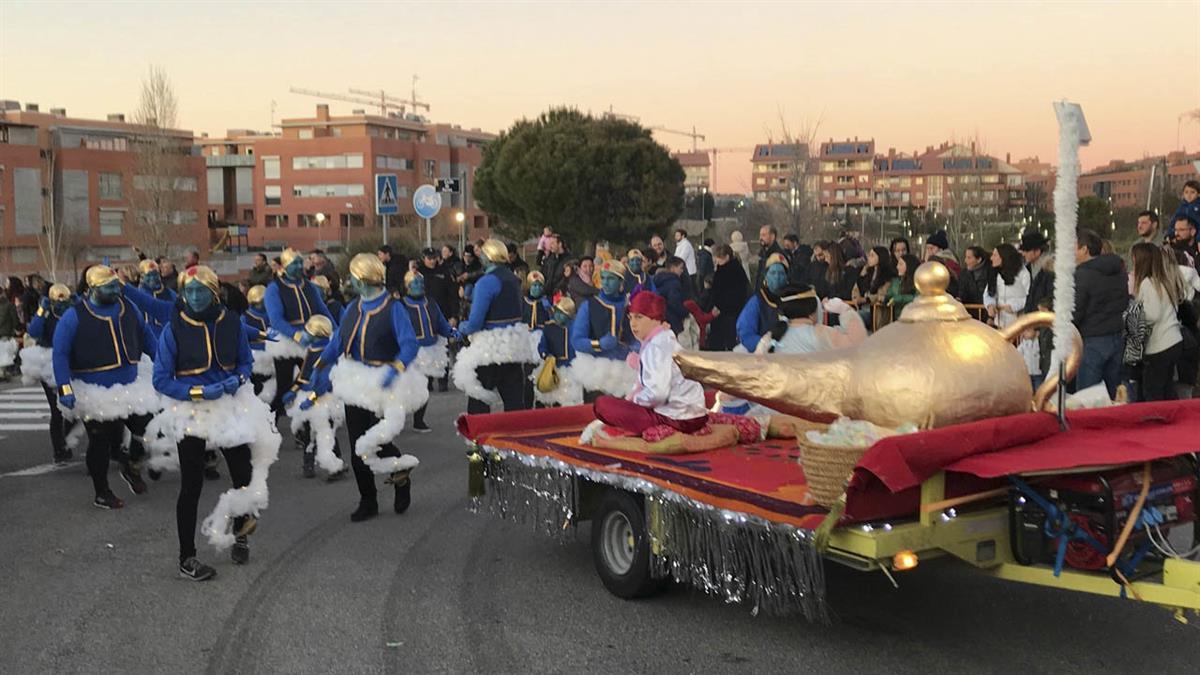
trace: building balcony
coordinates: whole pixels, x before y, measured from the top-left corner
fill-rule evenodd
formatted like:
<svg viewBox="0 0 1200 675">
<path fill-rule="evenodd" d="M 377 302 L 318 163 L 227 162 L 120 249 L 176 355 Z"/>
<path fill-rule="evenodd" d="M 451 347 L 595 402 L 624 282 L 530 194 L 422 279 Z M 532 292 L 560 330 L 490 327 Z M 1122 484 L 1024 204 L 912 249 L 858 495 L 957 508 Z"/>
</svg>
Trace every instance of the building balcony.
<svg viewBox="0 0 1200 675">
<path fill-rule="evenodd" d="M 254 155 L 218 155 L 214 156 L 205 156 L 206 166 L 211 168 L 230 167 L 254 167 L 256 158 Z"/>
</svg>

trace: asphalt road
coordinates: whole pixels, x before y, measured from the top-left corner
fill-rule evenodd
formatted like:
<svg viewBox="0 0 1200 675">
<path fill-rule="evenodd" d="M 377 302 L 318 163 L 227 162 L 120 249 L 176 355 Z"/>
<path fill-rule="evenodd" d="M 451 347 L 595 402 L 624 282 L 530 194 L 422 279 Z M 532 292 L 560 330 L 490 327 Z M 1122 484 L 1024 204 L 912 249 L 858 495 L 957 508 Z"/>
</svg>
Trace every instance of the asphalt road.
<svg viewBox="0 0 1200 675">
<path fill-rule="evenodd" d="M 358 496 L 351 480 L 330 484 L 300 477 L 300 458 L 288 441 L 270 476 L 271 504 L 251 542 L 252 562 L 241 568 L 201 543 L 201 557 L 220 571 L 212 582 L 194 583 L 177 577 L 173 508 L 178 477 L 168 474 L 143 497 L 132 496 L 112 471 L 115 489 L 128 503 L 123 511 L 96 511 L 82 462 L 35 475 L 12 475 L 47 463 L 51 453 L 45 432 L 5 429 L 12 417 L 0 418 L 0 672 L 242 673 L 623 672 L 1194 672 L 1200 657 L 1200 624 L 1182 625 L 1155 607 L 991 580 L 954 564 L 927 563 L 901 577 L 898 591 L 883 577 L 830 567 L 827 592 L 837 619 L 830 627 L 752 614 L 746 606 L 727 605 L 680 586 L 648 601 L 626 602 L 607 594 L 593 571 L 585 527 L 576 543 L 561 546 L 515 525 L 467 512 L 464 446 L 452 430 L 452 418 L 465 404 L 460 394 L 438 394 L 431 403 L 432 435 L 401 434 L 401 444 L 423 462 L 414 474 L 413 507 L 401 517 L 390 512 L 390 493 L 381 491 L 382 516 L 362 524 L 348 522 Z M 200 515 L 204 516 L 227 482 L 207 482 Z"/>
</svg>

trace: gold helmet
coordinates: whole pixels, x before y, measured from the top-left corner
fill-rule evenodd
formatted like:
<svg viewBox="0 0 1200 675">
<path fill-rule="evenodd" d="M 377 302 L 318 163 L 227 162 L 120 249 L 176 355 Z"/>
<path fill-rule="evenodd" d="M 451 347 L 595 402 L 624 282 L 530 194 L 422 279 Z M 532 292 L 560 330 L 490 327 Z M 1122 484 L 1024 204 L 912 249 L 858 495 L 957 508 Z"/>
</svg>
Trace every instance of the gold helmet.
<svg viewBox="0 0 1200 675">
<path fill-rule="evenodd" d="M 352 276 L 367 284 L 379 286 L 384 284 L 386 279 L 386 270 L 383 264 L 374 253 L 359 253 L 350 261 L 349 270 Z"/>
<path fill-rule="evenodd" d="M 606 273 L 615 275 L 624 279 L 625 271 L 625 267 L 619 260 L 611 259 L 601 263 L 598 271 L 602 274 Z"/>
<path fill-rule="evenodd" d="M 572 298 L 564 294 L 553 306 L 553 310 L 561 311 L 569 317 L 574 317 L 576 312 L 576 305 Z"/>
<path fill-rule="evenodd" d="M 49 299 L 53 302 L 61 302 L 69 300 L 71 297 L 71 292 L 68 286 L 60 283 L 56 283 L 50 287 L 48 294 Z"/>
<path fill-rule="evenodd" d="M 105 285 L 115 280 L 118 280 L 118 276 L 111 267 L 104 265 L 94 265 L 88 269 L 85 277 L 88 287 L 97 287 Z"/>
<path fill-rule="evenodd" d="M 331 320 L 327 317 L 321 314 L 316 314 L 309 318 L 305 324 L 304 328 L 306 332 L 316 337 L 320 337 L 327 338 L 331 336 L 333 329 Z"/>
<path fill-rule="evenodd" d="M 404 275 L 404 286 L 406 287 L 416 278 L 423 278 L 422 274 L 416 270 L 411 269 Z"/>
<path fill-rule="evenodd" d="M 504 264 L 508 262 L 508 250 L 507 246 L 503 241 L 493 238 L 489 238 L 482 244 L 482 253 L 483 257 L 492 262 L 498 264 Z"/>
<path fill-rule="evenodd" d="M 286 268 L 290 263 L 301 255 L 299 252 L 290 247 L 284 249 L 280 256 L 280 260 L 283 267 Z"/>
<path fill-rule="evenodd" d="M 331 287 L 328 279 L 323 275 L 318 275 L 311 278 L 310 282 L 327 292 L 329 292 Z"/>
<path fill-rule="evenodd" d="M 627 252 L 626 257 L 628 259 L 632 259 L 636 258 L 644 260 L 644 256 L 639 249 L 631 249 Z"/>
<path fill-rule="evenodd" d="M 197 283 L 203 285 L 213 292 L 215 296 L 220 297 L 220 286 L 218 278 L 215 272 L 209 267 L 202 265 L 197 265 L 187 269 L 180 277 L 180 289 L 182 290 L 191 284 Z"/>
<path fill-rule="evenodd" d="M 526 279 L 527 285 L 531 285 L 535 282 L 539 282 L 545 284 L 545 277 L 541 272 L 537 271 L 533 271 L 528 274 Z"/>
<path fill-rule="evenodd" d="M 262 285 L 255 285 L 248 290 L 246 295 L 248 303 L 257 304 L 262 302 L 265 296 L 265 287 Z"/>
<path fill-rule="evenodd" d="M 788 260 L 786 257 L 779 253 L 773 253 L 766 260 L 763 268 L 764 270 L 768 269 L 775 264 L 781 264 L 786 268 L 790 267 Z"/>
<path fill-rule="evenodd" d="M 137 267 L 140 274 L 144 275 L 152 271 L 159 271 L 159 267 L 156 261 L 149 259 L 145 259 L 140 261 Z"/>
</svg>

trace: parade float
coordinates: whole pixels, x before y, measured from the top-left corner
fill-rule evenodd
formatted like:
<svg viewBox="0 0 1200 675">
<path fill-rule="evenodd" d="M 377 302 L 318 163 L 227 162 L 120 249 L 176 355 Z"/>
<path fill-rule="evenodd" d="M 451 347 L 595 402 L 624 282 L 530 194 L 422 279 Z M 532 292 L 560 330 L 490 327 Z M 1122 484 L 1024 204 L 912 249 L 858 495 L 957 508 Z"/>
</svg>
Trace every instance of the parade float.
<svg viewBox="0 0 1200 675">
<path fill-rule="evenodd" d="M 916 277 L 920 295 L 899 317 L 856 347 L 807 355 L 680 352 L 675 357 L 684 374 L 711 389 L 761 404 L 777 412 L 754 433 L 719 416 L 697 438 L 655 437 L 620 443 L 580 433 L 594 421 L 591 406 L 460 417 L 459 432 L 468 441 L 469 487 L 474 507 L 567 540 L 588 520 L 595 568 L 608 590 L 625 599 L 651 595 L 670 579 L 760 611 L 828 620 L 824 572 L 826 561 L 885 575 L 894 583 L 921 562 L 947 556 L 996 578 L 1159 604 L 1186 621 L 1186 610 L 1200 612 L 1200 567 L 1195 532 L 1185 547 L 1171 529 L 1196 521 L 1200 400 L 1075 408 L 1060 385 L 1073 377 L 1082 347 L 1071 323 L 1073 255 L 1056 257 L 1055 306 L 1067 312 L 1029 314 L 1002 333 L 979 322 L 945 291 L 950 273 L 937 262 L 924 264 Z M 1088 136 L 1079 107 L 1057 103 L 1061 137 L 1057 249 L 1074 251 L 1076 149 Z M 1055 339 L 1051 378 L 1035 392 L 1013 341 L 1037 327 L 1052 327 Z"/>
</svg>

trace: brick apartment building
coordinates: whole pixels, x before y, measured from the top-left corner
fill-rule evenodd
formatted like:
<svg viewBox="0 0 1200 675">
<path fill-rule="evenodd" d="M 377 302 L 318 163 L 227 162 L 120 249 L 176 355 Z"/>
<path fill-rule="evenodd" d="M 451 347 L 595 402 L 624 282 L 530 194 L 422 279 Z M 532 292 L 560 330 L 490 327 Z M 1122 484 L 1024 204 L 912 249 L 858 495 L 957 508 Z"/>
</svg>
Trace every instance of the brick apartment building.
<svg viewBox="0 0 1200 675">
<path fill-rule="evenodd" d="M 1022 172 L 1005 160 L 978 152 L 974 145 L 944 143 L 936 147 L 928 146 L 923 153 L 898 153 L 893 149 L 875 159 L 873 209 L 887 220 L 903 219 L 907 213 L 974 217 L 989 220 L 1006 219 L 1023 216 L 1025 196 Z"/>
<path fill-rule="evenodd" d="M 680 163 L 685 173 L 684 187 L 685 193 L 689 197 L 705 193 L 711 190 L 710 173 L 711 165 L 709 152 L 697 151 L 699 152 L 681 152 L 672 154 Z"/>
<path fill-rule="evenodd" d="M 793 183 L 798 177 L 803 176 L 805 194 L 812 199 L 817 193 L 817 161 L 810 157 L 807 144 L 801 143 L 786 144 L 780 143 L 756 144 L 751 158 L 752 168 L 752 191 L 754 200 L 762 202 L 774 201 L 788 208 L 798 200 L 797 188 Z"/>
<path fill-rule="evenodd" d="M 873 202 L 872 196 L 875 149 L 874 140 L 860 141 L 856 139 L 835 142 L 831 139 L 820 145 L 819 165 L 820 187 L 820 203 L 823 212 L 844 219 L 849 216 L 856 216 L 871 210 Z"/>
<path fill-rule="evenodd" d="M 390 235 L 414 242 L 423 238 L 424 228 L 412 209 L 411 195 L 418 186 L 444 178 L 459 178 L 463 188 L 459 194 L 444 194 L 442 211 L 434 221 L 434 240 L 457 242 L 461 234 L 470 240 L 488 235 L 488 217 L 474 202 L 474 174 L 481 160 L 481 147 L 495 135 L 399 115 L 379 116 L 356 111 L 347 116 L 331 116 L 327 104 L 318 104 L 315 117 L 282 119 L 279 135 L 232 130 L 226 138 L 202 138 L 197 141 L 203 149 L 210 179 L 220 179 L 219 186 L 211 184 L 208 190 L 209 218 L 222 224 L 247 224 L 247 243 L 252 247 L 339 248 L 352 238 L 378 234 L 383 223 L 374 213 L 374 174 L 393 173 L 398 177 L 400 214 L 390 218 Z M 461 226 L 455 217 L 460 211 L 465 215 Z"/>
<path fill-rule="evenodd" d="M 138 176 L 134 147 L 153 133 L 165 133 L 169 145 L 179 153 L 178 171 L 170 177 L 176 209 L 169 216 L 182 234 L 168 253 L 177 254 L 188 248 L 202 248 L 206 242 L 204 161 L 194 149 L 190 130 L 155 131 L 150 128 L 126 122 L 123 115 L 109 115 L 105 121 L 68 117 L 64 108 L 41 112 L 37 104 L 27 104 L 23 111 L 16 101 L 0 101 L 0 270 L 7 274 L 21 274 L 49 269 L 39 246 L 39 237 L 47 227 L 55 226 L 66 234 L 58 262 L 60 280 L 74 279 L 76 270 L 107 257 L 114 263 L 134 261 L 131 244 L 138 239 L 136 229 L 140 213 L 134 212 L 138 194 L 165 177 Z"/>
<path fill-rule="evenodd" d="M 1180 195 L 1185 181 L 1198 179 L 1197 164 L 1200 160 L 1200 153 L 1188 153 L 1177 151 L 1163 156 L 1150 157 L 1134 161 L 1114 160 L 1103 166 L 1080 175 L 1078 182 L 1078 193 L 1080 197 L 1095 196 L 1108 201 L 1113 209 L 1128 208 L 1145 209 L 1149 197 L 1152 205 L 1157 205 L 1157 201 L 1153 198 L 1151 180 L 1154 175 L 1154 185 L 1161 191 L 1165 174 L 1168 194 L 1175 196 Z M 1162 205 L 1164 211 L 1173 209 L 1174 201 Z"/>
</svg>

